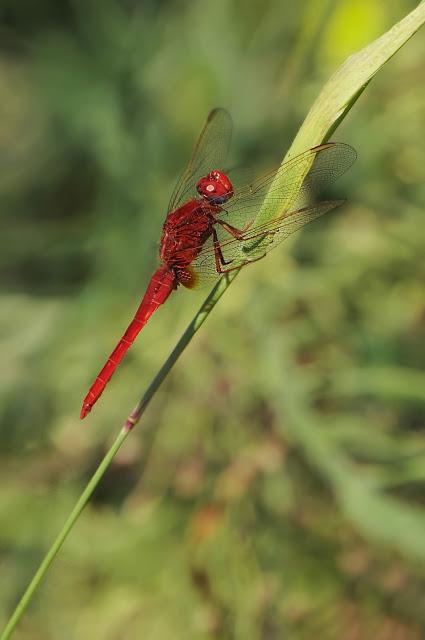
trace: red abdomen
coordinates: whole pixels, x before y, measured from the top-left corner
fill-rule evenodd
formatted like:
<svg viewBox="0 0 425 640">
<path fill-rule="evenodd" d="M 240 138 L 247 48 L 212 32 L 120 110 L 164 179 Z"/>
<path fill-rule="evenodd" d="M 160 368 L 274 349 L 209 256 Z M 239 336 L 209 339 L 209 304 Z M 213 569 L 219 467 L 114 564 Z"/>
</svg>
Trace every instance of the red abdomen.
<svg viewBox="0 0 425 640">
<path fill-rule="evenodd" d="M 167 265 L 162 265 L 153 275 L 140 305 L 132 321 L 116 347 L 109 357 L 106 363 L 90 388 L 83 402 L 80 416 L 82 420 L 89 412 L 102 393 L 106 385 L 112 376 L 114 372 L 138 334 L 154 312 L 163 304 L 177 284 L 176 278 L 174 272 L 169 269 Z"/>
</svg>

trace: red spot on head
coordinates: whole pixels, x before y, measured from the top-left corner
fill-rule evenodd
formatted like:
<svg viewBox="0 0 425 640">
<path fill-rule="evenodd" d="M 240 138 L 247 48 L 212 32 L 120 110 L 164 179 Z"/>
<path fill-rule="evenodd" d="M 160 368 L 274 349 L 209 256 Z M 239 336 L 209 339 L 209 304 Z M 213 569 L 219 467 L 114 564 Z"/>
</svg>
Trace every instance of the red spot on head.
<svg viewBox="0 0 425 640">
<path fill-rule="evenodd" d="M 233 187 L 231 182 L 225 174 L 218 170 L 213 170 L 206 176 L 199 180 L 196 187 L 199 194 L 210 203 L 213 204 L 220 205 L 228 201 L 233 195 Z"/>
</svg>

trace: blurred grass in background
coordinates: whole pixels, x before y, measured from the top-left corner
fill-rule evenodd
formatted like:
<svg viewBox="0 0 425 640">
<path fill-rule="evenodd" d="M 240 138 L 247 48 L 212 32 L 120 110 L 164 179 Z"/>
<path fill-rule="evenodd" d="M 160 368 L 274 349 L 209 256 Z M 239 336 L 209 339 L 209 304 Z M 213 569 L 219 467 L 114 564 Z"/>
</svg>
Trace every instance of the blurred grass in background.
<svg viewBox="0 0 425 640">
<path fill-rule="evenodd" d="M 425 447 L 424 424 L 425 382 L 424 216 L 425 192 L 425 93 L 423 87 L 424 38 L 420 32 L 377 76 L 333 138 L 356 146 L 360 159 L 330 196 L 349 196 L 349 204 L 303 231 L 264 260 L 244 271 L 188 349 L 118 457 L 52 569 L 15 637 L 22 638 L 184 638 L 416 640 L 425 636 Z M 0 415 L 0 603 L 6 618 L 116 430 L 176 341 L 206 293 L 178 291 L 148 325 L 85 425 L 77 422 L 81 401 L 92 379 L 127 325 L 156 263 L 157 243 L 171 188 L 183 168 L 207 112 L 218 104 L 230 109 L 236 124 L 232 161 L 262 166 L 279 162 L 321 86 L 345 57 L 382 33 L 417 4 L 409 1 L 253 2 L 222 0 L 214 3 L 142 2 L 40 2 L 1 3 L 0 59 L 1 330 Z"/>
</svg>

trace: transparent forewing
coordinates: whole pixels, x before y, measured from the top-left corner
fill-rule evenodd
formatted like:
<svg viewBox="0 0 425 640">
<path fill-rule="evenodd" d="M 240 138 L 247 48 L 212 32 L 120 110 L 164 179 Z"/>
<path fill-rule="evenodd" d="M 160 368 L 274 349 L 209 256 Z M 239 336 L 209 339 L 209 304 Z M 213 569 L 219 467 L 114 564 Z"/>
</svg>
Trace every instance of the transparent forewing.
<svg viewBox="0 0 425 640">
<path fill-rule="evenodd" d="M 229 234 L 221 227 L 216 227 L 222 258 L 229 264 L 221 266 L 222 270 L 239 268 L 263 258 L 269 252 L 289 236 L 304 226 L 345 202 L 344 200 L 324 201 L 313 206 L 299 209 L 283 215 L 263 225 L 253 226 L 245 233 L 242 241 L 234 238 L 229 239 Z M 191 267 L 196 276 L 196 285 L 201 286 L 211 283 L 222 275 L 216 268 L 216 259 L 212 237 L 198 256 L 192 263 Z"/>
<path fill-rule="evenodd" d="M 248 224 L 253 225 L 266 199 L 268 209 L 274 213 L 273 217 L 289 215 L 294 211 L 311 205 L 320 195 L 326 187 L 334 182 L 351 167 L 355 160 L 357 155 L 354 149 L 348 145 L 340 143 L 326 143 L 305 152 L 288 161 L 275 170 L 246 184 L 240 184 L 239 175 L 235 179 L 230 170 L 229 175 L 230 179 L 235 181 L 235 196 L 225 205 L 225 212 L 220 216 L 226 221 L 238 228 L 243 228 Z"/>
<path fill-rule="evenodd" d="M 174 210 L 192 197 L 198 197 L 195 187 L 199 179 L 215 169 L 220 170 L 224 167 L 230 146 L 232 131 L 232 120 L 230 115 L 224 108 L 216 108 L 209 113 L 207 120 L 197 142 L 189 162 L 174 190 L 170 200 L 168 211 Z"/>
<path fill-rule="evenodd" d="M 299 193 L 294 197 L 290 197 L 290 204 L 286 211 L 300 208 L 308 205 L 322 195 L 324 190 L 344 174 L 353 164 L 357 158 L 357 154 L 354 148 L 349 145 L 341 143 L 327 143 L 316 148 L 316 154 L 311 169 L 308 170 L 303 180 Z M 277 183 L 270 191 L 272 196 L 280 188 Z M 284 180 L 286 176 L 282 176 Z"/>
</svg>

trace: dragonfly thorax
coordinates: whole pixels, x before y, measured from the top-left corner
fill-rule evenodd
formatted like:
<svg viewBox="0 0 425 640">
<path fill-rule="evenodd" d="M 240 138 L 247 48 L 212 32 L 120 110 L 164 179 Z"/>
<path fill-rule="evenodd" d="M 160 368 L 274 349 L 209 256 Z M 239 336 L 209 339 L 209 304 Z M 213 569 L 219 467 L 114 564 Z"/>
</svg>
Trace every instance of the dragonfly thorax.
<svg viewBox="0 0 425 640">
<path fill-rule="evenodd" d="M 198 182 L 196 186 L 198 193 L 206 200 L 210 203 L 220 205 L 228 201 L 233 195 L 233 185 L 227 176 L 219 170 L 210 171 L 207 176 L 201 178 Z"/>
</svg>

